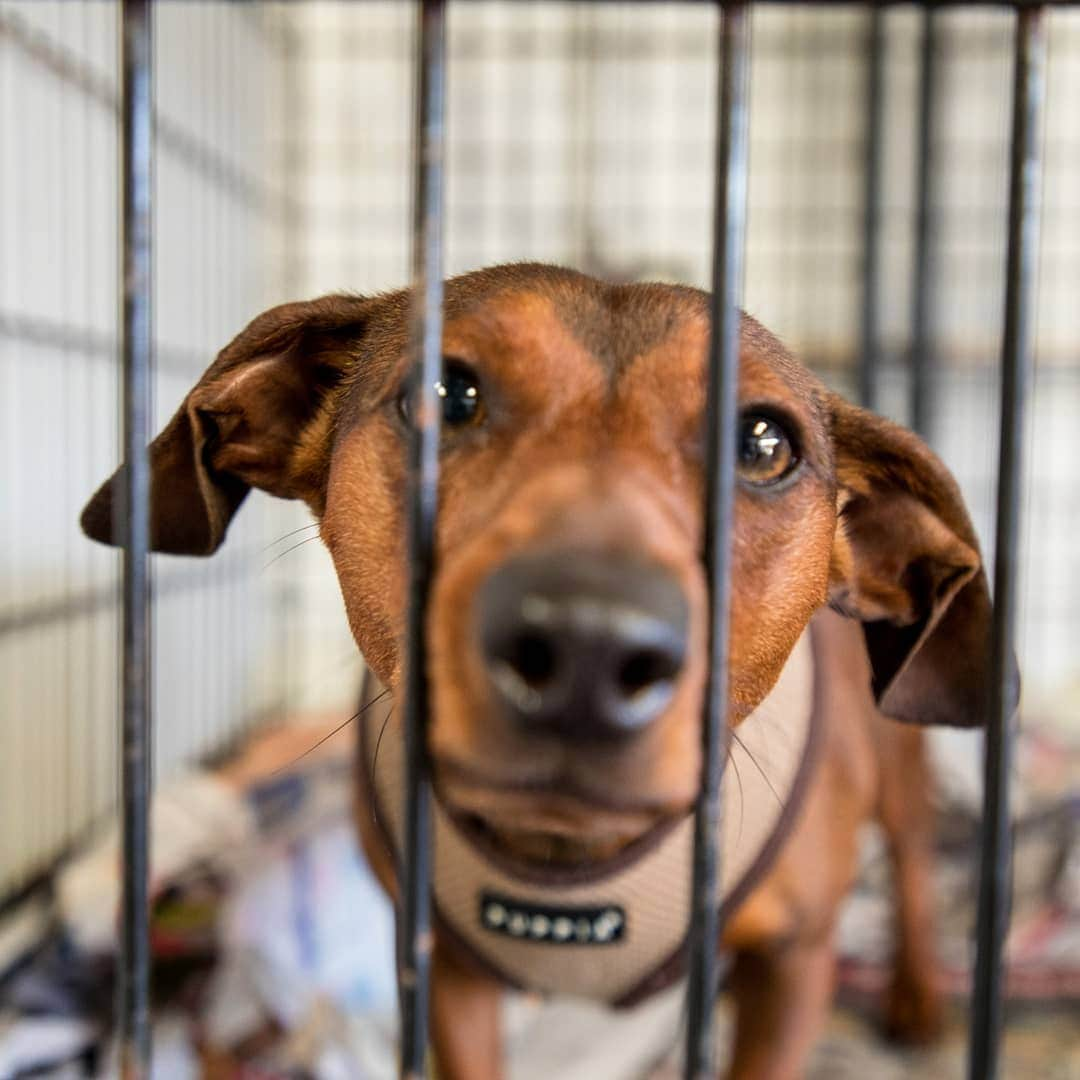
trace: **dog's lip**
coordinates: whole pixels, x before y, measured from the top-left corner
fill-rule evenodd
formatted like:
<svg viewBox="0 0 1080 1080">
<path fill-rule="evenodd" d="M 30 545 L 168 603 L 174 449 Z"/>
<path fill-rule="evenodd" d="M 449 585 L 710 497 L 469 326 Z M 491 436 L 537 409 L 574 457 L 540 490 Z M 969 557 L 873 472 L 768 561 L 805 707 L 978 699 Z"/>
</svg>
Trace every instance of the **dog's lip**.
<svg viewBox="0 0 1080 1080">
<path fill-rule="evenodd" d="M 623 862 L 635 851 L 646 848 L 680 822 L 684 814 L 618 800 L 600 799 L 573 786 L 545 781 L 495 781 L 459 764 L 452 772 L 463 773 L 470 779 L 451 779 L 446 769 L 436 771 L 435 794 L 460 831 L 497 863 L 516 875 L 593 875 Z"/>
<path fill-rule="evenodd" d="M 457 825 L 482 850 L 511 873 L 523 874 L 602 874 L 606 868 L 625 861 L 630 854 L 649 845 L 667 833 L 677 820 L 662 818 L 635 829 L 614 830 L 581 835 L 556 829 L 500 827 L 496 822 L 482 816 L 472 814 L 456 816 Z"/>
<path fill-rule="evenodd" d="M 540 774 L 515 776 L 494 776 L 476 766 L 453 758 L 442 757 L 437 760 L 438 787 L 450 804 L 471 802 L 470 796 L 511 796 L 543 798 L 554 806 L 565 806 L 568 810 L 599 811 L 614 814 L 658 816 L 672 813 L 678 810 L 663 803 L 640 798 L 622 798 L 584 786 L 560 770 L 550 770 Z"/>
</svg>

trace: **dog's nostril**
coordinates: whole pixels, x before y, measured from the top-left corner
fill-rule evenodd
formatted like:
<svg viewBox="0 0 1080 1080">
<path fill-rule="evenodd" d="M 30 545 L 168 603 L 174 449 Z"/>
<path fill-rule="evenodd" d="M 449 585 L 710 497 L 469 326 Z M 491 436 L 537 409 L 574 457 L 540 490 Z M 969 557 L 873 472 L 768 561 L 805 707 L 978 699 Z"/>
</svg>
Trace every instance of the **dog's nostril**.
<svg viewBox="0 0 1080 1080">
<path fill-rule="evenodd" d="M 619 690 L 625 697 L 630 698 L 652 687 L 658 683 L 673 679 L 678 674 L 679 666 L 673 655 L 654 649 L 641 649 L 633 652 L 622 662 L 618 670 L 617 682 Z"/>
<path fill-rule="evenodd" d="M 556 670 L 556 655 L 550 641 L 541 634 L 530 632 L 525 632 L 515 636 L 511 642 L 506 661 L 526 684 L 534 689 L 540 689 L 552 680 Z"/>
</svg>

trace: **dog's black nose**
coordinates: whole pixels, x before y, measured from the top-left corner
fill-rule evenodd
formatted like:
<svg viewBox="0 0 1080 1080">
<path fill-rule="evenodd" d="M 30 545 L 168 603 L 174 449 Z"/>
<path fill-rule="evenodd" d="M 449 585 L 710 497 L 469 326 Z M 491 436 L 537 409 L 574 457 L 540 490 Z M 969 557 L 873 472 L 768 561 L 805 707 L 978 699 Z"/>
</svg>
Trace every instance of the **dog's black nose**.
<svg viewBox="0 0 1080 1080">
<path fill-rule="evenodd" d="M 631 735 L 662 713 L 673 694 L 687 656 L 688 603 L 679 582 L 663 567 L 643 560 L 578 551 L 561 551 L 517 557 L 503 565 L 484 582 L 477 601 L 482 654 L 498 698 L 513 716 L 533 729 L 570 738 L 599 739 Z"/>
</svg>

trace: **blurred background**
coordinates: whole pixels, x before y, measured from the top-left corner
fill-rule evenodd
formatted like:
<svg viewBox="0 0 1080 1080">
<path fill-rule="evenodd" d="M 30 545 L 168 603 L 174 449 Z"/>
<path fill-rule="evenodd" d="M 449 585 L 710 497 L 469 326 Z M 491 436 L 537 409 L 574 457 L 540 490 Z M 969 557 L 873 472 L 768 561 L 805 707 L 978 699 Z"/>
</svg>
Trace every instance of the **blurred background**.
<svg viewBox="0 0 1080 1080">
<path fill-rule="evenodd" d="M 118 459 L 118 161 L 117 4 L 0 0 L 0 636 L 0 975 L 37 965 L 36 994 L 85 956 L 108 954 L 108 904 L 91 929 L 76 924 L 110 876 L 107 843 L 117 794 L 118 555 L 81 537 L 77 513 Z M 155 408 L 160 427 L 219 349 L 266 306 L 331 290 L 370 292 L 404 285 L 410 269 L 413 6 L 386 2 L 224 3 L 167 1 L 156 5 Z M 707 4 L 470 3 L 450 9 L 447 272 L 524 259 L 561 263 L 614 279 L 661 279 L 707 285 L 711 259 L 717 15 Z M 332 572 L 303 509 L 254 494 L 213 561 L 156 556 L 154 634 L 157 783 L 180 816 L 215 799 L 193 783 L 224 776 L 240 803 L 224 803 L 216 841 L 235 840 L 223 872 L 207 817 L 173 856 L 178 880 L 199 865 L 198 911 L 228 909 L 249 958 L 262 946 L 243 935 L 277 903 L 270 882 L 236 914 L 234 855 L 247 845 L 295 886 L 297 850 L 323 867 L 323 914 L 331 879 L 365 889 L 346 826 L 349 730 L 294 769 L 297 757 L 350 714 L 361 673 Z M 1070 438 L 1080 414 L 1080 11 L 1052 11 L 1035 378 L 1027 453 L 1019 639 L 1022 673 L 1018 870 L 1036 922 L 1015 956 L 1036 965 L 1016 995 L 1067 1010 L 1080 1001 L 1080 544 L 1080 496 Z M 861 349 L 870 13 L 865 8 L 765 6 L 754 11 L 746 307 L 828 381 L 854 397 Z M 991 561 L 999 360 L 1004 278 L 1013 17 L 1006 10 L 968 7 L 935 13 L 929 171 L 929 440 L 958 476 Z M 926 15 L 903 5 L 883 16 L 885 111 L 880 284 L 881 411 L 907 423 L 918 196 L 919 89 Z M 980 797 L 981 751 L 976 735 L 936 739 L 942 802 L 966 827 L 942 834 L 949 987 L 961 995 L 970 952 L 971 842 Z M 309 1024 L 315 1003 L 392 1006 L 387 921 L 341 956 L 328 990 L 317 962 L 308 997 L 269 1009 L 279 1027 Z M 878 898 L 883 859 L 868 837 L 863 894 L 853 901 L 842 980 L 853 995 L 874 990 L 888 929 Z M 1080 1076 L 1080 1047 L 1053 1028 L 1030 1062 L 1015 1041 L 1012 1075 Z M 0 1078 L 29 1066 L 10 1046 L 28 1012 L 25 986 L 0 1002 Z M 387 1019 L 358 1040 L 372 1060 L 317 1075 L 378 1075 Z M 87 1054 L 99 1016 L 64 1051 L 92 1073 L 108 1066 Z M 191 946 L 191 894 L 180 891 L 172 949 Z M 873 1046 L 873 1030 L 841 1021 L 830 1039 Z M 217 916 L 194 936 L 211 953 L 226 939 Z M 874 1075 L 912 1075 L 912 1059 L 880 1058 Z M 236 1047 L 242 1023 L 197 1044 Z M 362 986 L 343 970 L 345 955 L 370 972 Z M 634 1076 L 607 1062 L 582 1076 Z M 351 933 L 347 910 L 322 934 Z M 959 1068 L 956 1048 L 926 1068 Z M 840 1076 L 839 1058 L 825 1058 L 820 1076 Z"/>
</svg>

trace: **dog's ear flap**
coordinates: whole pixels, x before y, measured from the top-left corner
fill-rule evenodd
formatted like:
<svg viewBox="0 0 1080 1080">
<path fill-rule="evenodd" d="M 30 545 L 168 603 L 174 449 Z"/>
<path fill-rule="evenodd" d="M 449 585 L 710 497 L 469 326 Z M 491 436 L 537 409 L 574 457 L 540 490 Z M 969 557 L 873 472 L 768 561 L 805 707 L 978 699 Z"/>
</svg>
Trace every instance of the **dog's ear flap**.
<svg viewBox="0 0 1080 1080">
<path fill-rule="evenodd" d="M 862 621 L 873 674 L 874 691 L 882 712 L 897 719 L 924 724 L 972 726 L 984 723 L 990 651 L 991 603 L 977 539 L 954 478 L 918 436 L 834 396 L 830 401 L 840 514 L 830 576 L 830 603 L 840 611 Z"/>
<path fill-rule="evenodd" d="M 260 315 L 221 352 L 150 447 L 151 488 L 150 535 L 152 550 L 177 554 L 210 555 L 222 544 L 229 523 L 252 486 L 286 498 L 302 498 L 317 505 L 325 479 L 320 440 L 329 434 L 329 421 L 324 400 L 352 366 L 351 339 L 361 333 L 373 301 L 351 296 L 337 295 L 276 307 Z M 108 545 L 120 542 L 114 531 L 114 505 L 123 487 L 124 465 L 91 498 L 80 518 L 84 533 Z"/>
</svg>

